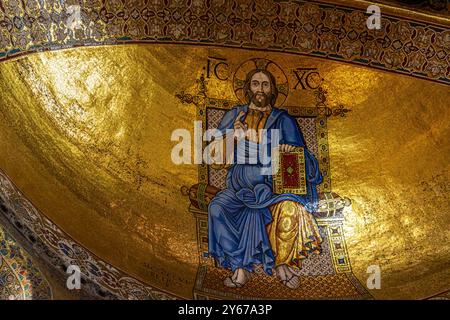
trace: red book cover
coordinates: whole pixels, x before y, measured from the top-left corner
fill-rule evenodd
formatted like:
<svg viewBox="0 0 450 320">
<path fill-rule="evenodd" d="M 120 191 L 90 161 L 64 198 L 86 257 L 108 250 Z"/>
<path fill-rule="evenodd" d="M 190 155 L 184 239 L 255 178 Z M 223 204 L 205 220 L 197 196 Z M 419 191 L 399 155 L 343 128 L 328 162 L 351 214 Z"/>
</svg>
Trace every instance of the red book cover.
<svg viewBox="0 0 450 320">
<path fill-rule="evenodd" d="M 278 169 L 273 178 L 273 186 L 274 192 L 279 194 L 286 193 L 304 195 L 307 193 L 306 182 L 304 147 L 296 147 L 294 151 L 290 152 L 279 152 Z"/>
</svg>

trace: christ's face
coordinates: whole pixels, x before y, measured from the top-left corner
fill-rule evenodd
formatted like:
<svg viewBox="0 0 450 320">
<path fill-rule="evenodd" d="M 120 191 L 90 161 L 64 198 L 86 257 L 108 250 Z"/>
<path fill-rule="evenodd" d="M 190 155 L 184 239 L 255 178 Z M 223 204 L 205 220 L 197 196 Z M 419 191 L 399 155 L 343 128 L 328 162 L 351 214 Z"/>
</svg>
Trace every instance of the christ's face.
<svg viewBox="0 0 450 320">
<path fill-rule="evenodd" d="M 254 74 L 250 82 L 250 89 L 252 93 L 252 102 L 258 107 L 266 107 L 269 103 L 269 98 L 271 94 L 271 90 L 272 90 L 269 77 L 261 72 L 257 72 L 259 73 Z"/>
</svg>

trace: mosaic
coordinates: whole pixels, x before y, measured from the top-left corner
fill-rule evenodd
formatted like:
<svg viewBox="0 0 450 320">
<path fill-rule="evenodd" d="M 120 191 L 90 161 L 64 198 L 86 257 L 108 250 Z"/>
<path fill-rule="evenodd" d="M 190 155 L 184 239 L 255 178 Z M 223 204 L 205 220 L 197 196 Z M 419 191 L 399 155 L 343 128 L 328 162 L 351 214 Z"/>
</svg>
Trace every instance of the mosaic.
<svg viewBox="0 0 450 320">
<path fill-rule="evenodd" d="M 199 167 L 199 183 L 182 193 L 189 196 L 191 203 L 190 209 L 197 221 L 197 234 L 200 265 L 194 290 L 194 297 L 200 299 L 232 298 L 237 299 L 259 298 L 274 299 L 286 298 L 290 299 L 309 298 L 314 299 L 327 298 L 368 299 L 370 295 L 352 274 L 342 228 L 342 212 L 344 207 L 350 205 L 335 193 L 323 192 L 318 196 L 319 204 L 316 210 L 313 225 L 317 222 L 320 242 L 316 251 L 306 253 L 297 272 L 301 283 L 300 290 L 294 290 L 280 284 L 276 277 L 271 277 L 261 262 L 253 262 L 254 273 L 248 286 L 234 288 L 225 282 L 225 287 L 221 282 L 232 277 L 228 266 L 215 256 L 211 256 L 211 239 L 220 229 L 209 229 L 219 222 L 211 222 L 211 204 L 220 191 L 232 187 L 226 185 L 225 180 L 229 169 L 217 169 L 202 163 Z M 308 112 L 308 108 L 290 106 L 289 111 L 295 118 L 295 124 L 303 135 L 306 147 L 311 148 L 316 156 L 320 156 L 324 161 L 319 162 L 322 172 L 329 171 L 327 155 L 318 152 L 319 138 L 322 149 L 328 150 L 328 143 L 326 136 L 326 116 L 321 116 L 320 107 L 324 97 L 313 112 Z M 231 106 L 240 104 L 224 100 L 208 98 L 204 99 L 207 91 L 206 84 L 199 83 L 200 92 L 198 97 L 187 97 L 181 93 L 176 96 L 185 103 L 192 104 L 197 108 L 198 118 L 209 129 L 219 128 L 227 117 Z M 309 223 L 304 219 L 302 228 Z M 256 297 L 252 292 L 257 292 L 261 295 Z M 331 187 L 328 179 L 327 191 Z M 228 177 L 233 181 L 235 174 Z M 271 65 L 264 59 L 264 65 Z"/>
<path fill-rule="evenodd" d="M 0 197 L 2 208 L 1 213 L 6 213 L 6 217 L 14 224 L 21 226 L 21 232 L 27 233 L 34 240 L 36 252 L 42 257 L 46 258 L 55 265 L 61 266 L 64 273 L 71 264 L 78 265 L 83 275 L 94 283 L 91 287 L 91 292 L 102 298 L 117 299 L 155 299 L 162 300 L 175 298 L 170 294 L 158 291 L 127 275 L 101 260 L 71 239 L 61 230 L 37 211 L 34 207 L 15 187 L 6 175 L 0 171 Z M 18 249 L 12 251 L 6 250 L 7 241 L 3 240 L 0 244 L 0 252 L 4 247 L 4 259 L 9 254 L 13 259 Z"/>
<path fill-rule="evenodd" d="M 41 273 L 34 265 L 31 259 L 25 251 L 0 227 L 0 300 L 47 300 L 52 298 L 51 290 L 47 282 Z"/>
<path fill-rule="evenodd" d="M 253 266 L 255 273 L 250 282 L 242 287 L 236 284 L 229 268 L 223 268 L 228 262 L 211 258 L 211 217 L 207 209 L 221 191 L 227 189 L 226 178 L 229 169 L 199 164 L 195 184 L 171 186 L 172 196 L 181 187 L 189 217 L 194 219 L 199 264 L 192 293 L 197 299 L 233 298 L 280 299 L 372 299 L 371 295 L 355 276 L 353 259 L 358 257 L 349 255 L 344 229 L 344 212 L 358 196 L 359 213 L 368 210 L 365 206 L 375 205 L 372 211 L 391 205 L 391 198 L 384 202 L 380 196 L 369 204 L 368 199 L 375 194 L 353 194 L 350 200 L 345 192 L 337 192 L 331 178 L 329 146 L 329 119 L 338 122 L 333 128 L 344 129 L 348 114 L 356 112 L 342 105 L 330 109 L 326 104 L 326 86 L 314 88 L 317 103 L 309 105 L 284 105 L 290 93 L 287 73 L 261 52 L 291 53 L 295 56 L 308 56 L 314 64 L 321 58 L 387 71 L 382 73 L 417 80 L 440 86 L 450 84 L 450 32 L 447 26 L 383 14 L 382 30 L 365 30 L 365 10 L 352 10 L 343 5 L 294 1 L 172 0 L 138 1 L 92 1 L 59 2 L 43 1 L 0 1 L 0 61 L 18 58 L 26 54 L 67 48 L 116 44 L 195 44 L 202 47 L 260 49 L 252 58 L 237 62 L 238 70 L 230 80 L 230 87 L 236 95 L 233 101 L 209 96 L 203 74 L 198 81 L 199 93 L 175 93 L 173 85 L 160 91 L 178 98 L 188 114 L 200 120 L 205 128 L 216 128 L 230 109 L 245 102 L 245 78 L 253 66 L 270 71 L 276 80 L 279 97 L 275 105 L 293 119 L 304 139 L 305 147 L 317 161 L 317 167 L 323 179 L 317 186 L 317 206 L 307 214 L 299 207 L 293 208 L 309 234 L 297 252 L 302 258 L 290 261 L 298 267 L 299 287 L 293 290 L 289 279 L 279 281 L 260 265 Z M 68 265 L 75 264 L 81 267 L 85 287 L 93 296 L 103 299 L 176 299 L 180 296 L 142 281 L 111 265 L 72 238 L 35 207 L 0 169 L 0 211 L 29 241 L 35 251 L 64 274 Z M 7 233 L 0 233 L 0 299 L 50 299 L 51 291 L 43 277 L 23 251 Z M 67 5 L 81 4 L 81 18 L 89 24 L 73 31 L 67 24 L 68 18 Z M 446 188 L 445 173 L 436 173 L 436 182 L 420 181 L 423 191 L 438 194 Z M 148 176 L 136 175 L 137 191 L 154 182 Z M 131 171 L 134 164 L 142 169 L 150 167 L 146 161 L 138 157 L 131 159 L 132 166 L 118 170 Z M 127 225 L 134 233 L 136 225 L 148 232 L 150 227 L 139 219 L 135 225 Z M 346 150 L 346 145 L 339 146 L 343 154 L 351 148 L 362 148 L 355 143 Z M 388 257 L 393 247 L 385 246 L 387 250 L 378 256 Z M 430 299 L 448 299 L 447 291 Z M 357 217 L 369 225 L 373 216 Z M 406 214 L 399 223 L 411 223 Z M 224 286 L 224 279 L 232 279 L 230 287 Z M 300 76 L 289 70 L 289 76 Z M 217 91 L 226 87 L 223 81 Z M 428 120 L 418 115 L 419 122 Z M 107 147 L 99 150 L 107 154 Z"/>
<path fill-rule="evenodd" d="M 43 2 L 35 0 L 25 4 L 21 1 L 0 1 L 0 58 L 6 58 L 30 52 L 75 46 L 138 42 L 161 42 L 203 44 L 248 48 L 256 48 L 310 55 L 360 64 L 446 83 L 450 83 L 448 66 L 450 59 L 450 30 L 441 27 L 386 15 L 382 15 L 382 29 L 367 31 L 365 21 L 367 17 L 363 10 L 349 10 L 344 6 L 309 3 L 302 1 L 253 1 L 249 0 L 239 1 L 228 0 L 206 1 L 119 1 L 105 2 L 96 0 L 57 2 Z M 81 29 L 72 29 L 67 24 L 70 15 L 67 7 L 80 3 L 80 16 L 85 22 Z"/>
</svg>

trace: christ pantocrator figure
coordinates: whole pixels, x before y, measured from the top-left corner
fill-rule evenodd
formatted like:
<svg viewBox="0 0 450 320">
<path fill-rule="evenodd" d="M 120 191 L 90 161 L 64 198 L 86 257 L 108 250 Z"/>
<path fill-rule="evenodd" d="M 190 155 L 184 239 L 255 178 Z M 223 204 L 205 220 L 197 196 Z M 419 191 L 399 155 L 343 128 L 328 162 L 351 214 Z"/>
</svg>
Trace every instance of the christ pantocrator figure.
<svg viewBox="0 0 450 320">
<path fill-rule="evenodd" d="M 310 252 L 320 252 L 321 237 L 315 220 L 311 212 L 317 203 L 317 195 L 316 186 L 322 182 L 322 176 L 316 159 L 306 146 L 304 138 L 294 118 L 284 111 L 275 107 L 278 93 L 274 76 L 266 70 L 256 69 L 248 73 L 244 87 L 248 104 L 239 105 L 225 113 L 218 128 L 224 136 L 231 133 L 236 144 L 232 154 L 233 162 L 227 166 L 227 187 L 216 195 L 211 202 L 208 209 L 209 219 L 209 254 L 216 259 L 218 266 L 233 270 L 233 275 L 224 279 L 224 284 L 229 287 L 240 287 L 249 282 L 256 263 L 262 265 L 266 273 L 272 275 L 274 269 L 276 275 L 284 285 L 294 289 L 300 285 L 298 274 L 302 259 L 306 258 Z M 307 195 L 281 194 L 272 193 L 272 175 L 263 175 L 261 170 L 266 164 L 259 159 L 250 163 L 242 162 L 237 158 L 253 149 L 261 147 L 260 129 L 267 129 L 269 145 L 265 147 L 270 149 L 270 129 L 277 129 L 279 134 L 279 151 L 284 152 L 292 151 L 296 147 L 303 147 L 305 152 L 305 163 L 307 186 Z M 222 150 L 226 154 L 225 139 L 219 139 L 211 143 L 217 144 L 212 150 Z"/>
</svg>

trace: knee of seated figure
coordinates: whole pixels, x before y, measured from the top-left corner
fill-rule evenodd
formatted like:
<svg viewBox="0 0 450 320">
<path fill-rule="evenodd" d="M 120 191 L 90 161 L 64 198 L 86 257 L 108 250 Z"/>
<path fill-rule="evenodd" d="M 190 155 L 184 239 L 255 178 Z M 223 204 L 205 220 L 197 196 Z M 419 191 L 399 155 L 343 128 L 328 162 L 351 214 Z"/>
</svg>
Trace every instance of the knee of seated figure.
<svg viewBox="0 0 450 320">
<path fill-rule="evenodd" d="M 208 209 L 208 215 L 210 219 L 219 218 L 221 215 L 223 211 L 223 207 L 219 203 L 212 201 L 209 206 Z"/>
<path fill-rule="evenodd" d="M 280 205 L 280 213 L 278 227 L 279 231 L 284 232 L 290 231 L 293 229 L 298 227 L 299 216 L 300 210 L 297 203 L 293 201 L 283 201 Z"/>
<path fill-rule="evenodd" d="M 293 217 L 297 216 L 299 211 L 298 204 L 297 202 L 287 200 L 280 203 L 280 207 L 281 218 Z"/>
</svg>

